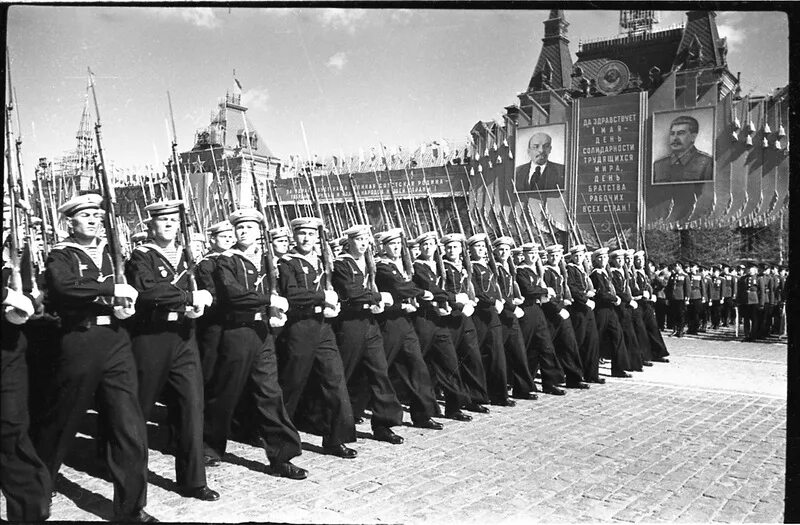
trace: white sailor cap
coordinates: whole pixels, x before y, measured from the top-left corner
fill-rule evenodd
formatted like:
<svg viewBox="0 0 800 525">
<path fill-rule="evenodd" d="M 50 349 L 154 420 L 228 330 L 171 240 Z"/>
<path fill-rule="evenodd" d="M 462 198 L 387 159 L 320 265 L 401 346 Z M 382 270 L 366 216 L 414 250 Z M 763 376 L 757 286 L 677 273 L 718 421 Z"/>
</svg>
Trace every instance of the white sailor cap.
<svg viewBox="0 0 800 525">
<path fill-rule="evenodd" d="M 322 222 L 321 220 L 315 217 L 298 217 L 291 220 L 290 223 L 290 227 L 292 231 L 296 231 L 298 229 L 305 228 L 317 230 L 321 226 Z"/>
<path fill-rule="evenodd" d="M 206 242 L 206 238 L 204 234 L 197 232 L 192 232 L 190 236 L 192 242 L 200 242 L 204 243 Z"/>
<path fill-rule="evenodd" d="M 608 254 L 612 257 L 623 257 L 625 256 L 627 252 L 625 249 L 619 248 L 612 251 Z"/>
<path fill-rule="evenodd" d="M 363 235 L 371 235 L 371 226 L 363 224 L 356 224 L 347 229 L 342 234 L 349 239 L 353 239 L 359 237 Z"/>
<path fill-rule="evenodd" d="M 592 255 L 596 257 L 597 256 L 606 255 L 610 252 L 608 247 L 601 247 L 593 251 Z"/>
<path fill-rule="evenodd" d="M 208 227 L 206 231 L 208 235 L 215 235 L 222 232 L 229 231 L 233 231 L 233 226 L 229 220 L 223 220 Z"/>
<path fill-rule="evenodd" d="M 441 240 L 442 245 L 445 246 L 449 244 L 454 242 L 461 243 L 466 241 L 466 237 L 462 233 L 455 232 L 443 236 Z"/>
<path fill-rule="evenodd" d="M 178 213 L 183 203 L 181 200 L 174 199 L 176 200 L 164 200 L 147 205 L 145 208 L 151 218 L 163 215 Z"/>
<path fill-rule="evenodd" d="M 74 197 L 63 204 L 57 209 L 58 213 L 62 214 L 67 217 L 70 217 L 79 211 L 91 208 L 101 209 L 103 199 L 101 195 L 93 193 L 89 193 Z"/>
<path fill-rule="evenodd" d="M 523 243 L 520 247 L 523 253 L 524 252 L 537 252 L 539 247 L 539 244 L 535 242 L 530 242 L 528 243 Z"/>
<path fill-rule="evenodd" d="M 233 226 L 235 226 L 242 222 L 251 221 L 261 223 L 265 222 L 263 214 L 255 208 L 240 208 L 229 215 L 229 220 Z"/>
<path fill-rule="evenodd" d="M 146 232 L 137 232 L 132 234 L 130 238 L 132 242 L 137 242 L 146 240 L 148 237 L 148 233 Z"/>
<path fill-rule="evenodd" d="M 563 246 L 560 244 L 554 244 L 546 247 L 546 251 L 548 254 L 563 253 Z"/>
<path fill-rule="evenodd" d="M 383 232 L 379 232 L 376 236 L 379 243 L 384 244 L 399 238 L 403 235 L 403 228 L 392 228 Z"/>
<path fill-rule="evenodd" d="M 633 256 L 636 257 L 644 258 L 645 256 L 645 252 L 642 250 L 638 250 L 633 253 Z"/>
<path fill-rule="evenodd" d="M 269 230 L 269 235 L 271 240 L 275 240 L 284 238 L 288 238 L 290 235 L 290 229 L 284 226 L 279 226 Z"/>
<path fill-rule="evenodd" d="M 570 247 L 569 251 L 572 255 L 577 253 L 586 251 L 586 246 L 583 244 L 577 244 Z"/>
<path fill-rule="evenodd" d="M 434 231 L 429 231 L 420 234 L 416 239 L 416 242 L 420 245 L 427 241 L 431 239 L 438 240 L 438 233 Z"/>
<path fill-rule="evenodd" d="M 492 243 L 492 248 L 498 248 L 499 246 L 506 245 L 510 247 L 514 247 L 514 241 L 512 237 L 508 236 L 500 236 L 495 239 Z"/>
<path fill-rule="evenodd" d="M 485 233 L 476 233 L 467 239 L 467 243 L 469 247 L 470 247 L 479 242 L 487 243 L 488 239 L 488 235 Z"/>
</svg>

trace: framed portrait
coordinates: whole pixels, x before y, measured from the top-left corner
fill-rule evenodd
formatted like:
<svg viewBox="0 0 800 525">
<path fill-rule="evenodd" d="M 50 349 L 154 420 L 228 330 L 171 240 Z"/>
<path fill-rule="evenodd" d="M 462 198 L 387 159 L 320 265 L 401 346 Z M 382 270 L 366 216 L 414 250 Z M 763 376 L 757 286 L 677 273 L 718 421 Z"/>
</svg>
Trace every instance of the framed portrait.
<svg viewBox="0 0 800 525">
<path fill-rule="evenodd" d="M 676 184 L 685 184 L 714 181 L 715 110 L 714 106 L 659 112 L 653 113 L 651 183 L 655 185 Z"/>
<path fill-rule="evenodd" d="M 544 192 L 565 190 L 566 138 L 566 123 L 561 123 L 518 128 L 516 137 L 515 152 L 514 189 L 518 192 Z"/>
</svg>

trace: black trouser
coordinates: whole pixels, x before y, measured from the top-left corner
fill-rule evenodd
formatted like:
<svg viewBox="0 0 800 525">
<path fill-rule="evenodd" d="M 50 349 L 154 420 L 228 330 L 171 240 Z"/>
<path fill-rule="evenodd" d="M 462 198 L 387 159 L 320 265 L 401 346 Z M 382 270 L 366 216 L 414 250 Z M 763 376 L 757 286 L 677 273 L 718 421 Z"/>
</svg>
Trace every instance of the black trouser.
<svg viewBox="0 0 800 525">
<path fill-rule="evenodd" d="M 756 304 L 749 304 L 740 306 L 744 324 L 744 335 L 745 339 L 756 339 L 760 333 L 763 316 L 763 306 Z"/>
<path fill-rule="evenodd" d="M 651 351 L 649 338 L 644 324 L 643 315 L 643 304 L 646 303 L 646 299 L 641 299 L 637 300 L 637 308 L 630 308 L 631 317 L 635 332 L 640 354 L 642 361 L 652 361 L 653 357 Z"/>
<path fill-rule="evenodd" d="M 625 344 L 621 326 L 614 306 L 600 306 L 595 309 L 595 316 L 600 344 L 600 355 L 611 360 L 611 369 L 612 375 L 620 375 L 630 368 L 630 362 Z"/>
<path fill-rule="evenodd" d="M 527 357 L 526 348 L 522 335 L 520 325 L 516 317 L 511 317 L 505 316 L 501 319 L 504 341 L 504 346 L 513 395 L 516 396 L 524 396 L 536 390 L 532 374 L 529 368 Z"/>
<path fill-rule="evenodd" d="M 655 359 L 664 358 L 669 355 L 664 341 L 657 324 L 653 303 L 648 301 L 642 301 L 639 304 L 644 325 L 649 342 L 651 357 Z"/>
<path fill-rule="evenodd" d="M 566 384 L 571 385 L 583 381 L 583 368 L 578 347 L 572 323 L 569 319 L 563 319 L 555 309 L 543 308 L 553 340 L 556 356 L 565 374 Z"/>
<path fill-rule="evenodd" d="M 736 306 L 735 305 L 732 297 L 722 298 L 720 305 L 720 314 L 721 326 L 726 327 L 731 324 L 735 323 L 735 310 Z"/>
<path fill-rule="evenodd" d="M 692 334 L 697 334 L 700 327 L 701 317 L 703 305 L 702 299 L 690 299 L 687 311 L 687 333 Z"/>
<path fill-rule="evenodd" d="M 677 336 L 683 335 L 685 327 L 686 304 L 684 299 L 672 299 L 669 303 L 672 316 L 673 328 Z"/>
<path fill-rule="evenodd" d="M 783 315 L 784 303 L 779 303 L 774 306 L 773 310 L 772 325 L 771 333 L 775 335 L 781 335 L 783 332 L 783 327 L 782 323 L 783 319 Z"/>
<path fill-rule="evenodd" d="M 61 338 L 55 373 L 51 384 L 54 394 L 49 408 L 42 416 L 42 420 L 34 439 L 38 452 L 54 480 L 81 423 L 97 392 L 97 408 L 101 419 L 106 422 L 107 443 L 106 458 L 114 487 L 113 511 L 115 515 L 132 515 L 142 509 L 146 504 L 148 451 L 145 422 L 139 402 L 136 369 L 129 336 L 126 330 L 115 324 L 111 326 L 92 326 L 88 328 L 68 328 Z"/>
<path fill-rule="evenodd" d="M 0 365 L 2 372 L 0 378 L 0 434 L 2 438 L 0 454 L 0 487 L 6 499 L 7 521 L 43 521 L 49 518 L 52 482 L 46 467 L 37 454 L 28 433 L 30 420 L 28 410 L 28 373 L 26 361 L 26 339 L 20 328 L 4 321 L 2 325 L 2 355 Z"/>
<path fill-rule="evenodd" d="M 323 435 L 323 446 L 333 446 L 356 441 L 354 420 L 350 398 L 347 389 L 343 365 L 330 322 L 323 320 L 323 314 L 312 317 L 289 319 L 280 334 L 277 345 L 279 372 L 279 382 L 283 390 L 286 409 L 293 421 L 304 418 L 312 421 L 315 428 L 311 429 Z M 309 378 L 313 378 L 312 388 L 308 388 Z M 305 409 L 299 414 L 301 403 Z"/>
<path fill-rule="evenodd" d="M 555 349 L 547 321 L 541 307 L 537 304 L 531 304 L 523 307 L 525 314 L 520 320 L 520 325 L 523 339 L 527 352 L 529 368 L 533 376 L 539 368 L 543 388 L 548 388 L 564 382 L 566 378 L 555 354 Z"/>
<path fill-rule="evenodd" d="M 202 439 L 204 398 L 203 393 L 203 380 L 200 359 L 191 323 L 187 320 L 183 322 L 169 322 L 162 325 L 152 324 L 153 329 L 134 334 L 132 341 L 133 352 L 136 363 L 139 388 L 138 396 L 143 416 L 147 422 L 156 400 L 163 398 L 167 403 L 169 423 L 174 433 L 176 482 L 181 487 L 194 488 L 206 486 Z"/>
<path fill-rule="evenodd" d="M 712 328 L 716 329 L 719 328 L 721 317 L 721 300 L 712 300 L 709 307 L 709 311 Z"/>
<path fill-rule="evenodd" d="M 669 308 L 668 301 L 664 298 L 657 298 L 654 308 L 657 326 L 660 330 L 665 330 L 668 326 L 667 321 Z"/>
<path fill-rule="evenodd" d="M 504 337 L 502 324 L 493 306 L 488 308 L 478 308 L 472 316 L 476 329 L 477 339 L 486 373 L 487 385 L 487 393 L 491 402 L 504 402 L 508 397 L 507 365 L 503 342 Z"/>
<path fill-rule="evenodd" d="M 770 303 L 765 303 L 763 307 L 762 320 L 760 325 L 760 329 L 757 333 L 757 337 L 762 338 L 766 338 L 769 334 L 771 330 L 774 307 L 774 305 Z"/>
<path fill-rule="evenodd" d="M 449 332 L 445 325 L 445 319 L 428 310 L 423 309 L 417 312 L 414 321 L 414 326 L 418 336 L 423 357 L 429 369 L 431 378 L 444 391 L 445 405 L 445 412 L 450 413 L 458 410 L 470 401 L 469 397 L 465 391 L 459 368 L 459 358 Z"/>
<path fill-rule="evenodd" d="M 389 427 L 402 424 L 402 407 L 397 398 L 388 375 L 388 367 L 381 334 L 379 326 L 371 313 L 351 313 L 341 312 L 339 321 L 335 326 L 336 338 L 344 369 L 344 373 L 354 416 L 359 418 L 368 401 L 371 401 L 372 415 L 371 424 L 373 428 L 380 426 Z"/>
<path fill-rule="evenodd" d="M 628 371 L 641 371 L 643 367 L 642 362 L 642 356 L 640 352 L 638 340 L 634 326 L 631 312 L 632 308 L 629 305 L 621 304 L 615 307 L 615 308 L 622 331 L 623 338 L 625 342 L 629 363 Z"/>
<path fill-rule="evenodd" d="M 255 322 L 251 324 L 241 323 L 224 327 L 215 371 L 208 386 L 203 436 L 206 456 L 221 458 L 225 452 L 232 418 L 236 406 L 244 392 L 253 398 L 255 425 L 258 435 L 262 438 L 267 458 L 271 461 L 285 462 L 301 454 L 301 444 L 299 435 L 284 406 L 283 395 L 278 379 L 278 369 L 273 338 L 265 322 Z"/>
<path fill-rule="evenodd" d="M 584 304 L 573 303 L 569 308 L 572 325 L 578 347 L 581 360 L 583 377 L 588 381 L 597 381 L 599 378 L 599 339 L 596 322 L 593 310 Z"/>
<path fill-rule="evenodd" d="M 198 349 L 200 357 L 204 385 L 207 385 L 213 374 L 217 358 L 219 346 L 221 339 L 223 328 L 221 322 L 209 322 L 206 320 L 201 322 L 202 318 L 197 321 L 196 337 Z"/>
<path fill-rule="evenodd" d="M 392 313 L 380 317 L 379 321 L 389 373 L 393 383 L 399 383 L 400 390 L 408 395 L 411 418 L 415 422 L 422 422 L 439 413 L 431 377 L 421 352 L 419 340 L 410 319 L 403 314 Z"/>
<path fill-rule="evenodd" d="M 488 397 L 486 379 L 486 374 L 480 352 L 475 325 L 471 317 L 454 312 L 451 316 L 445 316 L 442 320 L 449 331 L 452 342 L 454 346 L 458 360 L 460 377 L 465 395 L 474 403 L 488 403 Z"/>
</svg>

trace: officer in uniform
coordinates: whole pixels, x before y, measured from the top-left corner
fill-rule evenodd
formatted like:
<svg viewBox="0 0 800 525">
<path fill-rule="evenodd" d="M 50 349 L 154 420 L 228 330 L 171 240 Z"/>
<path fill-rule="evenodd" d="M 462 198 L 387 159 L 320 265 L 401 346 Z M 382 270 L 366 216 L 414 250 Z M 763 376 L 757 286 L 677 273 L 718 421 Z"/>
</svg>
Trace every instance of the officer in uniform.
<svg viewBox="0 0 800 525">
<path fill-rule="evenodd" d="M 760 331 L 763 315 L 763 309 L 765 293 L 765 288 L 763 280 L 758 275 L 758 269 L 755 264 L 751 264 L 748 269 L 748 273 L 742 276 L 737 285 L 739 294 L 738 301 L 739 306 L 744 322 L 744 341 L 755 341 Z"/>
<path fill-rule="evenodd" d="M 451 314 L 440 318 L 448 328 L 458 358 L 460 375 L 465 393 L 470 400 L 464 407 L 466 410 L 481 413 L 488 413 L 489 409 L 482 405 L 489 402 L 486 381 L 486 374 L 480 353 L 475 325 L 472 319 L 476 303 L 472 280 L 465 266 L 466 255 L 465 251 L 466 239 L 461 233 L 452 233 L 442 237 L 441 243 L 444 250 L 443 260 L 445 272 L 445 289 L 449 297 L 449 303 L 452 309 Z"/>
<path fill-rule="evenodd" d="M 277 361 L 271 328 L 285 321 L 284 313 L 288 308 L 287 300 L 267 289 L 264 282 L 269 271 L 266 258 L 259 245 L 264 219 L 262 213 L 254 209 L 243 208 L 231 213 L 229 220 L 234 228 L 237 242 L 235 246 L 217 257 L 215 279 L 220 311 L 225 312 L 222 337 L 218 351 L 217 365 L 208 386 L 208 395 L 205 412 L 204 439 L 206 462 L 209 466 L 217 465 L 225 452 L 234 410 L 243 393 L 252 397 L 254 425 L 272 469 L 278 476 L 298 480 L 307 478 L 307 471 L 291 463 L 291 459 L 301 454 L 300 437 L 284 406 L 283 395 L 278 379 Z"/>
<path fill-rule="evenodd" d="M 641 293 L 642 297 L 638 302 L 646 337 L 648 338 L 651 358 L 652 362 L 670 362 L 667 358 L 669 354 L 657 324 L 654 306 L 656 299 L 652 288 L 650 279 L 644 269 L 645 257 L 645 252 L 640 250 L 633 253 L 633 276 L 635 284 Z"/>
<path fill-rule="evenodd" d="M 549 300 L 554 293 L 552 289 L 547 288 L 541 276 L 537 271 L 537 265 L 541 265 L 538 253 L 538 243 L 526 243 L 521 246 L 524 261 L 517 268 L 517 281 L 521 295 L 524 300 L 521 306 L 525 314 L 520 320 L 520 326 L 528 358 L 529 368 L 533 375 L 537 369 L 540 371 L 543 393 L 560 396 L 565 395 L 565 391 L 556 386 L 565 382 L 565 376 L 556 356 L 552 337 L 547 320 L 540 305 Z M 600 378 L 597 382 L 605 382 Z"/>
<path fill-rule="evenodd" d="M 216 268 L 216 260 L 219 255 L 232 247 L 235 242 L 233 226 L 229 221 L 225 220 L 212 225 L 207 230 L 211 249 L 197 262 L 195 270 L 198 288 L 210 292 L 213 299 L 212 305 L 206 308 L 204 315 L 197 319 L 197 341 L 200 354 L 204 380 L 204 384 L 207 385 L 213 373 L 217 355 L 217 351 L 222 334 L 223 316 L 218 307 L 219 303 L 217 297 L 213 276 Z"/>
<path fill-rule="evenodd" d="M 698 263 L 694 262 L 690 264 L 690 274 L 689 281 L 690 287 L 689 302 L 687 310 L 688 326 L 687 333 L 694 335 L 698 334 L 700 328 L 702 315 L 703 310 L 707 301 L 706 284 Z"/>
<path fill-rule="evenodd" d="M 757 334 L 757 338 L 767 338 L 770 334 L 776 295 L 775 290 L 777 283 L 774 279 L 773 273 L 769 265 L 762 263 L 760 266 L 760 278 L 764 284 L 764 303 L 762 317 L 762 321 L 759 332 Z"/>
<path fill-rule="evenodd" d="M 331 320 L 338 315 L 340 307 L 338 295 L 332 290 L 321 259 L 314 250 L 319 238 L 320 220 L 312 217 L 297 217 L 290 222 L 295 243 L 294 247 L 279 259 L 278 267 L 279 273 L 278 287 L 280 295 L 287 298 L 289 306 L 286 323 L 280 334 L 278 344 L 279 381 L 284 391 L 286 408 L 292 420 L 299 420 L 298 408 L 303 400 L 308 405 L 321 404 L 316 414 L 302 414 L 308 416 L 318 416 L 319 424 L 315 430 L 323 434 L 322 447 L 327 454 L 349 459 L 356 458 L 357 451 L 344 445 L 356 441 L 355 425 L 341 357 L 336 342 Z M 317 393 L 316 399 L 306 391 L 311 376 Z"/>
<path fill-rule="evenodd" d="M 652 366 L 652 357 L 649 338 L 645 326 L 643 316 L 643 303 L 648 300 L 644 296 L 645 289 L 639 283 L 636 278 L 633 260 L 635 251 L 632 249 L 625 250 L 625 262 L 623 266 L 632 298 L 636 302 L 637 307 L 630 310 L 631 317 L 640 351 L 643 366 Z"/>
<path fill-rule="evenodd" d="M 735 322 L 736 318 L 735 314 L 737 291 L 737 276 L 731 273 L 731 269 L 728 264 L 722 263 L 722 272 L 721 303 L 720 308 L 721 326 L 726 327 Z"/>
<path fill-rule="evenodd" d="M 445 289 L 446 270 L 438 266 L 435 255 L 438 248 L 438 235 L 433 231 L 421 233 L 415 240 L 420 253 L 413 263 L 414 273 L 412 279 L 415 284 L 426 293 L 419 298 L 419 307 L 416 313 L 414 322 L 424 357 L 436 386 L 443 391 L 445 403 L 444 417 L 460 421 L 470 421 L 472 417 L 462 412 L 461 408 L 466 406 L 471 408 L 471 396 L 465 390 L 460 372 L 459 360 L 448 323 L 453 309 L 458 307 Z"/>
<path fill-rule="evenodd" d="M 724 280 L 720 274 L 720 266 L 713 266 L 709 286 L 709 316 L 712 329 L 718 329 L 720 325 L 720 320 L 722 297 L 722 291 Z"/>
<path fill-rule="evenodd" d="M 441 430 L 444 426 L 431 418 L 439 412 L 430 374 L 421 352 L 419 340 L 410 317 L 416 310 L 417 299 L 425 293 L 414 284 L 403 266 L 402 245 L 403 229 L 395 228 L 382 233 L 378 236 L 382 249 L 382 256 L 376 262 L 376 284 L 379 292 L 391 294 L 393 302 L 385 307 L 383 313 L 378 315 L 387 362 L 391 377 L 402 386 L 401 392 L 407 393 L 410 399 L 409 403 L 412 422 L 417 427 Z"/>
<path fill-rule="evenodd" d="M 669 315 L 669 302 L 666 293 L 666 288 L 670 275 L 669 269 L 665 267 L 653 272 L 651 280 L 652 289 L 655 296 L 655 303 L 654 307 L 658 330 L 665 330 L 672 323 L 668 323 Z"/>
<path fill-rule="evenodd" d="M 369 225 L 355 225 L 343 232 L 347 237 L 344 252 L 334 260 L 332 284 L 341 301 L 341 311 L 335 324 L 336 337 L 343 364 L 354 416 L 360 416 L 355 401 L 368 389 L 371 395 L 372 418 L 371 425 L 375 439 L 393 444 L 403 444 L 403 438 L 395 433 L 390 427 L 402 425 L 402 407 L 397 398 L 388 375 L 388 370 L 381 332 L 374 315 L 383 313 L 385 306 L 394 304 L 391 294 L 378 292 L 374 286 L 374 266 L 370 267 L 372 237 Z"/>
<path fill-rule="evenodd" d="M 180 209 L 182 201 L 172 200 L 153 203 L 144 208 L 149 214 L 149 230 L 150 242 L 138 246 L 132 253 L 126 268 L 126 276 L 131 284 L 138 292 L 138 312 L 131 325 L 133 353 L 136 361 L 140 403 L 143 416 L 147 419 L 165 387 L 169 385 L 166 398 L 170 419 L 177 427 L 176 480 L 183 495 L 207 501 L 219 500 L 219 494 L 207 487 L 202 444 L 203 410 L 203 376 L 194 330 L 194 319 L 203 315 L 204 309 L 212 304 L 212 295 L 206 290 L 189 291 L 189 264 L 182 251 L 175 243 L 180 230 Z"/>
<path fill-rule="evenodd" d="M 575 244 L 570 249 L 570 261 L 566 266 L 567 273 L 566 280 L 573 302 L 568 308 L 576 338 L 583 367 L 583 376 L 587 382 L 603 384 L 605 380 L 599 377 L 599 338 L 594 313 L 595 303 L 593 299 L 595 291 L 586 269 L 586 247 L 582 244 Z"/>
<path fill-rule="evenodd" d="M 600 343 L 600 355 L 611 359 L 611 377 L 628 378 L 632 376 L 625 371 L 630 368 L 630 363 L 622 332 L 622 328 L 615 310 L 621 303 L 607 270 L 608 260 L 608 248 L 602 247 L 594 251 L 592 255 L 593 269 L 589 275 L 595 290 L 595 315 Z"/>
<path fill-rule="evenodd" d="M 689 303 L 690 289 L 690 281 L 683 269 L 683 264 L 679 261 L 674 262 L 674 268 L 667 283 L 666 292 L 672 314 L 671 315 L 674 327 L 673 335 L 677 337 L 682 337 L 685 326 L 686 308 Z"/>
<path fill-rule="evenodd" d="M 643 358 L 633 323 L 632 316 L 632 309 L 638 308 L 638 304 L 633 298 L 624 267 L 625 249 L 617 249 L 610 254 L 609 263 L 611 280 L 615 290 L 622 302 L 615 307 L 623 334 L 630 364 L 629 371 L 643 371 Z"/>
<path fill-rule="evenodd" d="M 137 395 L 138 388 L 136 367 L 127 330 L 119 322 L 133 315 L 138 293 L 131 285 L 115 284 L 112 278 L 114 270 L 107 244 L 98 238 L 98 231 L 103 221 L 102 196 L 87 194 L 69 200 L 57 210 L 70 222 L 71 236 L 52 248 L 46 263 L 46 279 L 49 306 L 61 317 L 60 351 L 51 383 L 53 390 L 52 399 L 33 437 L 38 453 L 54 480 L 82 421 L 97 392 L 98 413 L 106 423 L 108 468 L 114 487 L 113 509 L 116 520 L 148 522 L 156 520 L 142 510 L 146 503 L 148 454 L 145 422 Z M 126 301 L 124 306 L 113 306 L 114 297 Z"/>
</svg>

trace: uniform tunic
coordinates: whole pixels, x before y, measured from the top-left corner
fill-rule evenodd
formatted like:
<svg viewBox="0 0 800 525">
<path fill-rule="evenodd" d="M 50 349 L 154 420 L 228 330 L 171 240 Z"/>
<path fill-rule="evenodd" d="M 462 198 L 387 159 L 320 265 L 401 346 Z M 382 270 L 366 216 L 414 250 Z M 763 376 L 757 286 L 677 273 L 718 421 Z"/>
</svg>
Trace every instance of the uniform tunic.
<svg viewBox="0 0 800 525">
<path fill-rule="evenodd" d="M 649 342 L 651 357 L 655 359 L 665 358 L 669 355 L 658 325 L 653 301 L 654 293 L 647 275 L 643 269 L 635 269 L 634 274 L 635 280 L 638 288 L 643 291 L 648 291 L 650 295 L 649 299 L 642 298 L 639 304 L 646 334 Z"/>
<path fill-rule="evenodd" d="M 209 291 L 214 299 L 212 305 L 206 308 L 204 314 L 196 320 L 197 338 L 198 349 L 200 354 L 204 383 L 207 385 L 213 373 L 216 361 L 219 344 L 221 339 L 223 315 L 219 308 L 217 294 L 213 276 L 216 266 L 216 260 L 221 252 L 210 252 L 197 262 L 195 271 L 198 288 Z"/>
<path fill-rule="evenodd" d="M 644 281 L 640 281 L 636 277 L 635 271 L 625 267 L 626 280 L 629 284 L 631 292 L 632 299 L 637 302 L 637 308 L 632 308 L 630 312 L 638 344 L 641 357 L 643 361 L 652 361 L 653 357 L 651 350 L 649 337 L 645 326 L 644 315 L 645 303 L 647 303 L 643 293 L 647 286 Z"/>
<path fill-rule="evenodd" d="M 326 276 L 320 259 L 303 255 L 293 250 L 281 257 L 278 263 L 279 276 L 278 285 L 279 294 L 288 300 L 287 321 L 282 330 L 278 340 L 279 381 L 283 389 L 286 408 L 290 416 L 297 424 L 323 436 L 323 446 L 333 446 L 356 441 L 354 420 L 350 398 L 347 390 L 344 369 L 331 322 L 324 315 Z"/>
<path fill-rule="evenodd" d="M 621 326 L 630 364 L 629 371 L 641 371 L 643 366 L 643 360 L 633 321 L 632 312 L 633 308 L 629 305 L 632 297 L 626 274 L 623 268 L 614 268 L 612 267 L 610 271 L 610 277 L 621 303 L 614 308 L 616 312 Z"/>
<path fill-rule="evenodd" d="M 617 301 L 620 301 L 610 277 L 604 268 L 594 268 L 589 275 L 595 289 L 595 314 L 600 342 L 600 356 L 610 358 L 612 375 L 622 375 L 630 366 L 630 361 L 618 317 L 615 310 Z"/>
<path fill-rule="evenodd" d="M 583 266 L 569 262 L 566 266 L 567 272 L 567 282 L 573 301 L 572 305 L 568 307 L 581 359 L 583 376 L 587 381 L 597 381 L 599 377 L 599 338 L 594 311 L 587 304 L 588 297 L 587 292 L 593 288 Z"/>
<path fill-rule="evenodd" d="M 666 292 L 672 314 L 672 318 L 674 333 L 678 336 L 682 335 L 685 327 L 686 303 L 689 297 L 690 290 L 689 277 L 683 272 L 674 271 L 671 275 L 667 283 Z"/>
<path fill-rule="evenodd" d="M 566 306 L 563 300 L 572 298 L 564 294 L 569 294 L 569 288 L 565 286 L 564 278 L 559 268 L 545 264 L 543 277 L 545 285 L 555 290 L 555 296 L 549 301 L 542 304 L 542 308 L 548 321 L 557 356 L 566 377 L 566 383 L 570 385 L 583 381 L 583 367 L 575 334 L 572 324 L 569 320 L 561 317 L 560 313 Z"/>
<path fill-rule="evenodd" d="M 764 281 L 757 275 L 746 274 L 740 278 L 737 287 L 739 295 L 738 300 L 739 307 L 742 312 L 744 327 L 744 334 L 745 340 L 752 340 L 758 337 L 760 330 L 763 317 L 763 309 L 765 292 Z"/>
<path fill-rule="evenodd" d="M 133 515 L 143 508 L 146 502 L 148 449 L 145 423 L 138 397 L 137 369 L 128 332 L 113 315 L 113 267 L 109 253 L 103 242 L 96 248 L 101 257 L 96 259 L 80 245 L 68 239 L 51 249 L 46 265 L 48 299 L 53 309 L 62 318 L 62 330 L 59 343 L 60 350 L 51 384 L 54 390 L 48 410 L 43 414 L 34 439 L 38 453 L 54 479 L 78 430 L 80 423 L 95 397 L 99 414 L 105 422 L 108 439 L 107 461 L 114 488 L 114 515 Z"/>
<path fill-rule="evenodd" d="M 737 280 L 736 276 L 726 273 L 721 276 L 723 278 L 722 291 L 721 311 L 720 313 L 722 326 L 727 326 L 735 322 L 737 290 Z"/>
<path fill-rule="evenodd" d="M 514 312 L 516 308 L 513 303 L 515 298 L 514 287 L 516 283 L 515 277 L 505 265 L 498 261 L 497 265 L 498 271 L 498 282 L 504 302 L 504 307 L 499 315 L 503 331 L 503 340 L 512 391 L 512 396 L 523 397 L 536 390 L 531 372 L 528 363 L 526 350 L 519 322 Z"/>
<path fill-rule="evenodd" d="M 219 347 L 216 367 L 208 386 L 203 436 L 206 455 L 220 459 L 225 452 L 233 413 L 243 393 L 251 397 L 255 410 L 253 414 L 255 431 L 262 440 L 267 458 L 272 462 L 285 462 L 301 454 L 300 437 L 284 405 L 283 393 L 278 380 L 278 369 L 273 336 L 269 327 L 267 310 L 270 304 L 269 291 L 264 289 L 263 259 L 258 251 L 255 264 L 247 254 L 233 247 L 218 257 L 215 275 L 219 308 L 224 313 L 222 338 Z"/>
</svg>

